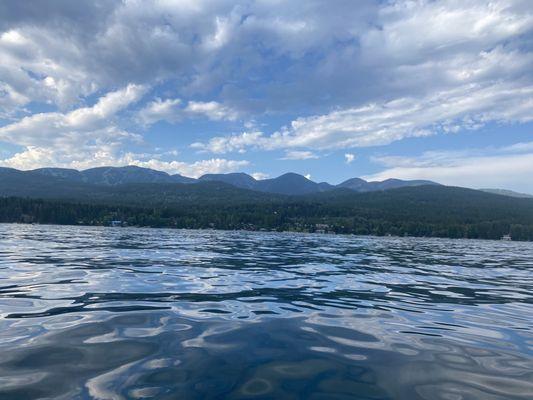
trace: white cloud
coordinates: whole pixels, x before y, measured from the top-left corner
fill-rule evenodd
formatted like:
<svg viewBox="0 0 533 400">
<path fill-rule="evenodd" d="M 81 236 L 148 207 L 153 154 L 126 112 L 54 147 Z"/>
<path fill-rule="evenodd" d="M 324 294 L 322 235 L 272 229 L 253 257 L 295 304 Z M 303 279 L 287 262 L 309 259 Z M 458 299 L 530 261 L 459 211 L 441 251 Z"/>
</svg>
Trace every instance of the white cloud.
<svg viewBox="0 0 533 400">
<path fill-rule="evenodd" d="M 41 148 L 32 146 L 28 146 L 25 150 L 0 161 L 0 165 L 23 170 L 33 169 L 45 166 L 54 166 L 57 161 L 53 150 L 49 148 Z"/>
<path fill-rule="evenodd" d="M 362 35 L 362 46 L 368 51 L 380 56 L 398 58 L 411 58 L 415 55 L 422 56 L 428 53 L 438 55 L 465 47 L 483 50 L 495 44 L 530 30 L 533 19 L 533 13 L 525 1 L 493 1 L 489 2 L 474 0 L 459 1 L 455 0 L 443 0 L 438 2 L 424 1 L 394 1 L 380 9 L 380 20 L 384 23 L 378 28 L 372 29 Z"/>
<path fill-rule="evenodd" d="M 427 179 L 436 181 L 443 184 L 476 188 L 500 188 L 533 193 L 533 185 L 530 174 L 533 170 L 533 142 L 498 148 L 471 149 L 460 151 L 439 151 L 427 152 L 417 157 L 389 156 L 378 157 L 373 160 L 386 167 L 382 172 L 363 177 L 368 180 L 383 180 L 388 178 L 411 179 Z"/>
<path fill-rule="evenodd" d="M 508 122 L 527 122 L 533 120 L 533 85 L 527 86 L 497 83 L 489 86 L 466 85 L 456 89 L 443 91 L 421 98 L 406 97 L 383 103 L 368 104 L 362 107 L 337 110 L 327 114 L 295 119 L 289 126 L 269 136 L 257 133 L 254 141 L 242 141 L 242 136 L 220 137 L 212 138 L 207 145 L 195 144 L 210 150 L 215 147 L 219 152 L 235 149 L 227 144 L 238 140 L 241 151 L 246 145 L 266 149 L 307 148 L 316 150 L 364 147 L 386 145 L 404 138 L 426 136 L 443 132 L 452 133 L 462 130 L 478 129 L 489 121 Z"/>
<path fill-rule="evenodd" d="M 216 158 L 198 161 L 191 163 L 176 161 L 163 161 L 156 159 L 142 160 L 138 160 L 132 157 L 128 157 L 125 161 L 126 161 L 125 165 L 136 165 L 142 167 L 165 171 L 172 174 L 180 174 L 186 176 L 195 178 L 208 173 L 226 173 L 239 171 L 250 164 L 249 161 L 243 160 L 231 160 Z"/>
<path fill-rule="evenodd" d="M 183 102 L 179 99 L 168 99 L 164 100 L 157 98 L 149 103 L 142 109 L 138 113 L 137 119 L 145 125 L 150 125 L 158 121 L 165 120 L 169 122 L 174 123 L 184 118 L 202 116 L 214 121 L 219 121 L 226 120 L 233 121 L 238 117 L 238 113 L 234 110 L 215 101 L 207 102 L 189 101 L 186 107 L 180 107 Z"/>
<path fill-rule="evenodd" d="M 198 177 L 207 173 L 225 173 L 239 171 L 251 164 L 246 160 L 232 160 L 216 158 L 201 160 L 190 163 L 176 160 L 168 161 L 159 159 L 157 154 L 143 154 L 123 153 L 117 148 L 112 147 L 96 149 L 86 149 L 71 155 L 48 148 L 30 147 L 5 159 L 0 159 L 0 165 L 23 170 L 27 170 L 50 166 L 83 170 L 89 168 L 105 166 L 119 166 L 132 165 L 164 171 L 173 174 L 179 174 L 190 177 Z"/>
<path fill-rule="evenodd" d="M 181 111 L 179 107 L 182 103 L 180 99 L 169 99 L 163 100 L 157 97 L 156 99 L 147 104 L 144 108 L 139 111 L 138 116 L 138 120 L 145 125 L 149 125 L 159 121 L 164 120 L 171 122 L 177 122 L 181 116 Z"/>
<path fill-rule="evenodd" d="M 31 102 L 51 103 L 63 108 L 79 101 L 79 97 L 96 92 L 99 88 L 90 78 L 90 74 L 79 61 L 73 65 L 67 60 L 75 53 L 80 53 L 80 49 L 67 37 L 63 36 L 52 37 L 49 32 L 34 26 L 26 26 L 8 30 L 0 34 L 0 105 L 6 112 L 11 112 Z"/>
<path fill-rule="evenodd" d="M 281 149 L 289 153 L 384 145 L 406 138 L 480 128 L 486 122 L 524 123 L 533 119 L 533 54 L 531 44 L 533 29 L 533 9 L 528 0 L 359 1 L 356 8 L 349 2 L 307 1 L 303 3 L 284 1 L 151 1 L 147 3 L 96 1 L 65 8 L 63 2 L 36 2 L 29 8 L 19 1 L 4 4 L 0 21 L 0 117 L 8 124 L 0 128 L 0 139 L 24 147 L 11 162 L 24 165 L 47 159 L 68 165 L 119 160 L 130 144 L 143 138 L 122 127 L 118 114 L 129 109 L 148 87 L 152 87 L 156 98 L 139 112 L 137 119 L 147 126 L 159 120 L 177 122 L 185 118 L 206 118 L 212 121 L 236 121 L 243 115 L 263 123 L 281 120 L 269 116 L 282 114 L 294 120 L 285 129 L 275 126 L 249 127 L 247 132 L 237 135 L 214 137 L 191 147 L 213 153 L 244 152 L 249 148 L 265 150 Z M 80 107 L 90 96 L 109 91 L 92 107 Z M 37 113 L 21 118 L 43 107 L 57 112 Z M 210 99 L 204 102 L 190 99 Z"/>
<path fill-rule="evenodd" d="M 311 174 L 307 173 L 309 174 L 304 175 L 305 178 L 309 180 L 311 180 Z"/>
<path fill-rule="evenodd" d="M 533 105 L 533 86 L 512 86 L 504 84 L 496 84 L 486 87 L 479 87 L 472 85 L 441 92 L 422 98 L 402 98 L 382 104 L 371 104 L 363 107 L 343 110 L 315 117 L 301 118 L 293 121 L 289 129 L 272 135 L 270 141 L 272 146 L 324 148 L 361 147 L 383 145 L 408 137 L 423 136 L 440 132 L 453 132 L 460 129 L 475 129 L 490 121 L 510 122 L 515 121 L 525 122 L 533 120 L 531 109 Z"/>
<path fill-rule="evenodd" d="M 349 153 L 347 153 L 343 156 L 345 157 L 345 161 L 347 164 L 351 164 L 355 159 L 356 158 L 355 154 Z"/>
<path fill-rule="evenodd" d="M 80 169 L 84 169 L 93 167 L 115 165 L 124 165 L 125 161 L 121 157 L 122 152 L 121 143 L 117 141 L 109 144 L 101 143 L 91 144 L 82 142 L 77 149 L 74 142 L 66 147 L 58 145 L 58 147 L 50 146 L 27 146 L 23 150 L 3 159 L 0 159 L 0 165 L 2 166 L 26 170 L 44 167 L 58 167 Z M 114 132 L 110 130 L 106 132 L 111 136 Z"/>
<path fill-rule="evenodd" d="M 527 45 L 533 24 L 533 12 L 528 2 L 523 0 L 495 0 L 488 2 L 479 0 L 403 1 L 380 2 L 361 0 L 356 8 L 349 2 L 306 1 L 304 5 L 286 1 L 203 1 L 185 2 L 152 0 L 147 3 L 135 1 L 119 2 L 95 1 L 68 8 L 61 2 L 52 5 L 36 2 L 31 8 L 12 2 L 3 7 L 0 25 L 0 80 L 3 84 L 0 105 L 17 107 L 32 101 L 49 102 L 63 107 L 72 105 L 87 95 L 131 82 L 153 85 L 172 80 L 179 81 L 181 96 L 193 99 L 196 95 L 218 94 L 238 109 L 285 110 L 287 106 L 296 104 L 355 107 L 363 103 L 385 101 L 383 93 L 390 94 L 389 98 L 402 98 L 407 94 L 426 95 L 438 88 L 449 89 L 459 83 L 477 83 L 494 78 L 495 70 L 483 56 L 497 48 L 502 58 L 512 56 L 512 62 L 499 64 L 500 72 L 513 79 L 527 75 L 529 49 Z M 220 111 L 207 111 L 213 118 L 221 118 Z M 285 67 L 288 59 L 292 67 Z"/>
<path fill-rule="evenodd" d="M 189 101 L 188 105 L 184 110 L 184 112 L 190 115 L 199 115 L 204 116 L 214 121 L 227 120 L 231 121 L 237 119 L 238 113 L 234 110 L 219 103 L 214 101 L 208 102 Z"/>
<path fill-rule="evenodd" d="M 138 143 L 143 140 L 139 135 L 123 130 L 114 122 L 114 118 L 123 110 L 140 99 L 146 90 L 144 86 L 129 84 L 126 88 L 105 94 L 92 107 L 82 107 L 66 113 L 54 112 L 34 114 L 23 118 L 16 122 L 0 127 L 0 140 L 22 147 L 24 149 L 9 157 L 0 161 L 2 165 L 23 169 L 28 169 L 46 166 L 68 166 L 79 167 L 109 164 L 116 161 L 117 155 L 123 153 L 123 146 L 127 143 Z"/>
<path fill-rule="evenodd" d="M 0 140 L 24 146 L 50 146 L 56 144 L 65 145 L 107 139 L 115 141 L 125 136 L 132 136 L 111 125 L 111 118 L 131 104 L 139 100 L 145 92 L 145 87 L 137 85 L 128 85 L 126 88 L 104 95 L 91 107 L 82 107 L 66 113 L 54 112 L 34 114 L 23 118 L 17 122 L 0 127 Z"/>
<path fill-rule="evenodd" d="M 85 96 L 103 88 L 133 82 L 152 84 L 170 79 L 179 79 L 184 90 L 208 90 L 225 82 L 235 82 L 239 86 L 249 81 L 248 71 L 251 66 L 265 58 L 265 50 L 275 57 L 286 55 L 294 57 L 314 48 L 320 48 L 341 38 L 350 37 L 354 33 L 342 32 L 344 24 L 353 30 L 357 25 L 363 26 L 361 19 L 369 6 L 347 7 L 340 13 L 344 23 L 339 26 L 337 16 L 322 11 L 331 9 L 320 2 L 310 2 L 301 8 L 289 3 L 269 4 L 262 1 L 244 1 L 239 3 L 224 1 L 206 1 L 184 2 L 154 0 L 144 4 L 136 1 L 120 2 L 91 2 L 74 7 L 66 7 L 61 3 L 50 5 L 36 3 L 29 9 L 14 2 L 2 7 L 3 18 L 0 22 L 0 67 L 10 70 L 4 75 L 0 69 L 0 80 L 4 80 L 11 91 L 11 103 L 25 104 L 37 97 L 41 101 L 72 106 L 80 95 Z M 191 104 L 191 111 L 204 113 L 215 119 L 235 118 L 211 105 Z M 25 81 L 24 87 L 16 85 L 17 79 Z"/>
<path fill-rule="evenodd" d="M 252 177 L 257 180 L 262 180 L 267 179 L 271 176 L 269 174 L 260 172 L 256 172 L 251 174 Z"/>
<path fill-rule="evenodd" d="M 142 141 L 140 136 L 120 129 L 113 121 L 117 114 L 140 99 L 146 91 L 146 87 L 139 85 L 128 85 L 126 88 L 103 95 L 92 107 L 82 107 L 66 113 L 55 112 L 34 114 L 0 128 L 0 140 L 22 146 L 22 150 L 0 161 L 0 165 L 26 170 L 48 166 L 83 169 L 99 166 L 118 165 L 136 165 L 194 177 L 209 173 L 219 173 L 236 171 L 250 164 L 245 160 L 229 160 L 221 158 L 215 158 L 189 163 L 175 160 L 171 161 L 161 160 L 157 154 L 136 154 L 124 151 L 125 144 Z M 178 102 L 155 101 L 151 105 L 152 117 L 158 113 L 162 115 Z M 160 149 L 159 154 L 176 155 L 176 151 L 165 152 Z"/>
<path fill-rule="evenodd" d="M 243 152 L 248 148 L 257 146 L 263 138 L 262 132 L 256 131 L 244 132 L 238 135 L 234 135 L 223 137 L 216 137 L 212 138 L 206 143 L 197 142 L 190 145 L 193 148 L 202 151 L 208 151 L 214 153 L 224 153 L 237 151 L 238 152 Z"/>
<path fill-rule="evenodd" d="M 300 151 L 296 150 L 294 151 L 287 151 L 282 159 L 285 160 L 298 160 L 315 159 L 319 157 L 315 154 L 309 151 Z"/>
</svg>

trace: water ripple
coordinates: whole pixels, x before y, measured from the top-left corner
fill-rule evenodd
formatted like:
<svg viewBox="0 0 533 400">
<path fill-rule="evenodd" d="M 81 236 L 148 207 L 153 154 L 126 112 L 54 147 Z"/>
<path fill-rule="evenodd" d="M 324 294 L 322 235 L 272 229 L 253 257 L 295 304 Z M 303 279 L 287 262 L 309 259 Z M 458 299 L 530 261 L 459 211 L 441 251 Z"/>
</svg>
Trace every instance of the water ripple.
<svg viewBox="0 0 533 400">
<path fill-rule="evenodd" d="M 460 240 L 364 237 L 290 234 L 9 225 L 0 225 L 0 399 L 71 398 L 125 399 L 130 398 L 215 398 L 496 399 L 532 399 L 533 395 L 533 249 L 530 243 Z"/>
</svg>

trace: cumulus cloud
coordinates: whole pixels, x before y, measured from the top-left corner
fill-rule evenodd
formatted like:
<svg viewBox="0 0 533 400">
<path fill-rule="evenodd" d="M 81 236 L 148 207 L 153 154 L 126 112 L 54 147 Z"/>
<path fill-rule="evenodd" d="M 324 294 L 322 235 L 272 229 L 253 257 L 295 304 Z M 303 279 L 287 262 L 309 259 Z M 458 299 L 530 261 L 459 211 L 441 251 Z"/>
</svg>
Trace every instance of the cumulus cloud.
<svg viewBox="0 0 533 400">
<path fill-rule="evenodd" d="M 116 162 L 129 151 L 129 145 L 149 137 L 130 132 L 131 124 L 120 119 L 126 113 L 147 127 L 162 119 L 176 124 L 186 118 L 207 118 L 216 132 L 224 132 L 215 124 L 244 118 L 262 122 L 248 127 L 246 133 L 216 136 L 191 145 L 196 150 L 218 154 L 251 150 L 284 150 L 288 156 L 311 154 L 323 150 L 385 145 L 403 139 L 482 128 L 487 122 L 524 123 L 532 120 L 533 99 L 533 9 L 527 0 L 358 1 L 357 8 L 349 1 L 329 2 L 310 0 L 304 2 L 248 0 L 236 1 L 90 1 L 71 6 L 69 2 L 16 1 L 7 0 L 0 4 L 0 139 L 23 147 L 10 162 L 19 165 L 36 165 L 38 159 L 66 164 Z M 151 92 L 146 104 L 136 104 L 149 87 Z M 84 107 L 97 97 L 101 96 L 94 106 Z"/>
<path fill-rule="evenodd" d="M 363 177 L 368 180 L 383 180 L 389 178 L 412 179 L 427 179 L 436 181 L 443 184 L 476 188 L 487 187 L 496 187 L 533 193 L 533 185 L 530 177 L 533 165 L 533 142 L 527 142 L 499 148 L 485 148 L 456 151 L 433 151 L 424 153 L 417 157 L 393 156 L 383 156 L 374 158 L 375 162 L 385 167 L 383 171 Z"/>
<path fill-rule="evenodd" d="M 218 91 L 219 85 L 231 82 L 227 87 L 236 93 L 246 89 L 250 81 L 250 69 L 271 70 L 275 81 L 281 82 L 284 74 L 280 69 L 267 66 L 267 57 L 276 60 L 288 56 L 300 65 L 305 66 L 305 60 L 298 61 L 307 52 L 324 48 L 338 41 L 353 38 L 365 25 L 364 19 L 376 10 L 371 1 L 361 1 L 357 8 L 340 3 L 337 11 L 320 1 L 308 1 L 304 6 L 286 2 L 271 4 L 262 1 L 246 0 L 238 2 L 201 0 L 192 2 L 159 1 L 155 0 L 144 3 L 133 1 L 94 1 L 72 7 L 66 2 L 58 2 L 51 5 L 36 1 L 22 3 L 8 0 L 0 4 L 0 32 L 5 32 L 0 43 L 0 76 L 10 91 L 12 105 L 26 103 L 37 96 L 42 100 L 64 105 L 74 103 L 80 94 L 84 96 L 106 87 L 125 84 L 129 82 L 152 84 L 169 79 L 180 79 L 184 93 Z M 268 86 L 265 81 L 259 82 L 255 80 L 263 92 Z M 47 86 L 47 82 L 56 82 L 52 87 Z M 206 110 L 213 115 L 218 115 L 216 111 Z"/>
<path fill-rule="evenodd" d="M 215 101 L 207 102 L 189 101 L 186 107 L 180 107 L 182 103 L 181 99 L 168 99 L 164 100 L 156 98 L 139 111 L 137 119 L 142 123 L 146 125 L 150 125 L 156 122 L 163 120 L 174 123 L 184 118 L 202 116 L 214 121 L 220 121 L 225 120 L 234 121 L 238 116 L 238 112 Z"/>
<path fill-rule="evenodd" d="M 145 87 L 138 85 L 128 85 L 126 88 L 104 95 L 92 107 L 82 107 L 66 113 L 55 112 L 43 113 L 37 113 L 23 118 L 18 121 L 0 128 L 0 140 L 11 143 L 26 146 L 50 146 L 54 144 L 68 145 L 97 140 L 118 140 L 122 137 L 131 135 L 118 129 L 114 126 L 110 126 L 112 117 L 141 98 L 145 91 Z"/>
<path fill-rule="evenodd" d="M 7 158 L 1 160 L 1 165 L 24 169 L 28 169 L 46 166 L 60 166 L 85 167 L 109 164 L 114 164 L 117 160 L 117 155 L 124 152 L 123 146 L 129 143 L 138 143 L 142 141 L 142 137 L 137 134 L 121 129 L 114 121 L 115 117 L 130 105 L 138 101 L 146 91 L 146 87 L 139 85 L 129 85 L 125 88 L 103 95 L 93 106 L 80 108 L 64 113 L 58 112 L 38 113 L 25 117 L 16 122 L 0 127 L 0 140 L 11 144 L 21 146 L 22 150 Z"/>
<path fill-rule="evenodd" d="M 271 176 L 269 174 L 260 172 L 256 172 L 251 174 L 252 177 L 257 180 L 262 180 L 267 179 Z"/>
<path fill-rule="evenodd" d="M 177 122 L 181 116 L 181 110 L 179 107 L 182 103 L 181 99 L 168 99 L 164 100 L 157 98 L 150 102 L 138 112 L 137 120 L 146 125 L 150 125 L 156 122 L 163 120 L 170 122 Z"/>
<path fill-rule="evenodd" d="M 347 153 L 343 156 L 345 157 L 345 161 L 347 164 L 351 164 L 355 159 L 356 155 L 351 153 Z"/>
<path fill-rule="evenodd" d="M 179 91 L 184 98 L 205 95 L 219 96 L 218 103 L 255 112 L 270 110 L 283 111 L 292 106 L 304 104 L 318 114 L 331 107 L 349 108 L 371 102 L 379 103 L 410 94 L 420 96 L 461 84 L 479 83 L 502 78 L 517 80 L 531 75 L 531 54 L 527 45 L 533 24 L 533 11 L 526 0 L 494 0 L 489 3 L 481 0 L 406 1 L 380 2 L 361 0 L 356 8 L 349 2 L 337 2 L 333 5 L 319 0 L 310 0 L 300 5 L 290 1 L 266 2 L 260 0 L 175 2 L 154 0 L 147 3 L 111 1 L 97 1 L 71 7 L 61 2 L 56 3 L 4 1 L 0 6 L 0 80 L 3 84 L 0 104 L 19 106 L 35 100 L 64 106 L 77 102 L 79 98 L 111 86 L 123 86 L 130 82 L 152 85 L 171 80 L 179 82 Z M 199 106 L 191 104 L 191 111 L 200 110 L 216 118 L 229 115 L 208 102 Z"/>
<path fill-rule="evenodd" d="M 112 164 L 116 163 L 116 155 L 121 153 L 123 145 L 128 142 L 138 142 L 142 140 L 140 136 L 121 129 L 117 126 L 110 123 L 109 119 L 132 102 L 136 101 L 142 94 L 143 87 L 129 86 L 126 88 L 103 96 L 94 106 L 80 108 L 65 114 L 55 112 L 35 114 L 19 121 L 0 128 L 0 140 L 20 146 L 24 149 L 11 156 L 0 161 L 1 165 L 22 169 L 28 169 L 46 166 L 54 166 L 85 167 Z"/>
<path fill-rule="evenodd" d="M 123 164 L 126 165 L 136 165 L 142 167 L 165 171 L 172 174 L 180 174 L 188 177 L 192 177 L 196 178 L 208 173 L 226 173 L 239 171 L 251 164 L 246 160 L 230 160 L 218 158 L 197 161 L 190 163 L 178 161 L 164 161 L 156 159 L 140 160 L 130 156 L 125 158 Z"/>
<path fill-rule="evenodd" d="M 71 104 L 80 97 L 104 88 L 134 82 L 152 85 L 167 80 L 179 80 L 183 95 L 215 93 L 244 109 L 283 110 L 289 105 L 306 104 L 310 107 L 360 105 L 366 101 L 382 101 L 385 97 L 402 97 L 406 92 L 422 94 L 462 82 L 471 83 L 494 76 L 495 71 L 482 67 L 483 54 L 498 47 L 502 57 L 513 54 L 516 59 L 530 54 L 524 44 L 533 24 L 531 7 L 524 0 L 466 1 L 396 1 L 383 3 L 367 0 L 359 1 L 356 8 L 349 2 L 336 2 L 334 6 L 324 1 L 310 0 L 302 4 L 285 1 L 271 3 L 258 0 L 174 2 L 156 0 L 147 2 L 96 1 L 70 8 L 61 2 L 50 5 L 39 1 L 22 4 L 15 1 L 1 2 L 0 78 L 11 103 L 24 104 L 36 98 L 58 104 Z M 516 66 L 501 65 L 504 69 L 513 68 L 515 77 L 525 73 L 527 65 Z M 290 60 L 292 67 L 286 68 L 286 60 Z M 247 95 L 253 90 L 253 102 Z M 476 64 L 482 68 L 478 71 L 472 68 Z"/>
<path fill-rule="evenodd" d="M 117 166 L 128 165 L 133 165 L 165 171 L 171 173 L 178 173 L 186 176 L 197 177 L 207 173 L 223 173 L 239 171 L 250 164 L 248 160 L 232 160 L 216 158 L 191 162 L 185 162 L 177 160 L 162 160 L 159 153 L 137 154 L 124 152 L 122 146 L 118 143 L 111 144 L 85 145 L 77 149 L 71 149 L 48 147 L 28 146 L 23 150 L 13 155 L 0 160 L 0 165 L 25 170 L 51 166 L 83 170 L 88 168 L 113 165 Z"/>
<path fill-rule="evenodd" d="M 237 119 L 238 113 L 234 110 L 219 103 L 214 101 L 206 102 L 190 101 L 187 106 L 184 110 L 185 113 L 192 115 L 200 115 L 205 116 L 210 119 L 215 121 L 224 120 L 233 120 Z"/>
<path fill-rule="evenodd" d="M 57 147 L 44 145 L 42 146 L 26 146 L 22 150 L 0 160 L 1 166 L 27 170 L 44 167 L 60 167 L 67 168 L 84 169 L 93 167 L 115 165 L 125 165 L 122 156 L 123 152 L 121 144 L 119 141 L 108 143 L 101 141 L 94 143 L 81 142 L 77 149 L 74 141 L 67 146 L 60 145 Z M 113 135 L 113 129 L 106 131 L 109 135 Z M 119 134 L 122 132 L 115 132 Z"/>
<path fill-rule="evenodd" d="M 147 90 L 146 86 L 130 84 L 124 88 L 104 95 L 98 99 L 94 105 L 87 107 L 81 107 L 65 113 L 58 112 L 38 113 L 23 118 L 16 122 L 0 127 L 0 140 L 16 145 L 22 146 L 22 150 L 0 161 L 0 165 L 26 170 L 48 166 L 82 169 L 99 166 L 116 165 L 136 165 L 194 177 L 207 173 L 233 172 L 249 165 L 249 161 L 218 158 L 197 161 L 191 163 L 175 160 L 168 161 L 159 159 L 161 155 L 169 156 L 178 155 L 176 151 L 160 151 L 150 154 L 137 154 L 123 150 L 127 144 L 133 142 L 142 142 L 142 136 L 121 129 L 114 121 L 115 117 L 129 106 L 141 99 Z M 152 111 L 162 113 L 170 107 L 168 103 L 160 102 L 152 103 Z"/>
<path fill-rule="evenodd" d="M 532 119 L 533 79 L 529 72 L 533 67 L 533 53 L 520 44 L 533 25 L 533 12 L 521 2 L 493 2 L 489 4 L 473 1 L 462 2 L 445 1 L 441 2 L 394 2 L 379 11 L 380 29 L 369 29 L 361 34 L 361 48 L 359 53 L 347 52 L 358 64 L 356 69 L 365 68 L 361 75 L 370 78 L 371 86 L 389 82 L 387 87 L 376 87 L 379 96 L 366 92 L 366 99 L 377 99 L 366 104 L 363 99 L 352 98 L 359 106 L 336 109 L 326 113 L 295 119 L 289 126 L 269 135 L 260 135 L 249 146 L 264 149 L 294 148 L 323 149 L 348 148 L 385 145 L 405 138 L 480 128 L 488 121 L 527 122 Z M 229 138 L 218 137 L 210 140 L 216 145 L 217 152 L 232 151 L 232 146 L 223 146 L 230 141 L 237 141 L 236 136 Z M 341 60 L 334 54 L 327 58 L 332 65 L 322 67 L 342 75 Z M 383 78 L 372 80 L 370 68 L 377 69 Z M 337 105 L 342 103 L 340 92 L 336 92 Z M 420 28 L 427 31 L 420 35 Z"/>
<path fill-rule="evenodd" d="M 192 162 L 185 162 L 177 160 L 161 160 L 158 154 L 145 154 L 123 153 L 119 147 L 109 146 L 97 149 L 85 149 L 73 154 L 57 151 L 53 149 L 29 146 L 24 150 L 0 161 L 0 166 L 8 167 L 26 170 L 50 166 L 82 170 L 95 167 L 108 166 L 112 165 L 116 166 L 135 165 L 141 167 L 154 169 L 167 172 L 171 174 L 179 174 L 195 178 L 207 173 L 225 173 L 239 171 L 251 164 L 246 160 L 233 160 L 214 158 Z"/>
<path fill-rule="evenodd" d="M 262 131 L 253 131 L 251 132 L 244 132 L 240 134 L 223 137 L 212 137 L 207 143 L 197 142 L 191 144 L 191 147 L 200 151 L 208 151 L 214 153 L 243 152 L 250 147 L 257 147 L 264 140 Z"/>
</svg>

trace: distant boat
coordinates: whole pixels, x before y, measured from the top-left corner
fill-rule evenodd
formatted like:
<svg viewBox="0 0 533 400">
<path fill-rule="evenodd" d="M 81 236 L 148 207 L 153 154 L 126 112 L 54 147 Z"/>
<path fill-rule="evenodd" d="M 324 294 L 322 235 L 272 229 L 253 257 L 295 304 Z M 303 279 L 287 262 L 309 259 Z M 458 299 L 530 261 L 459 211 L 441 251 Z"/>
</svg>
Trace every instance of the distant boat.
<svg viewBox="0 0 533 400">
<path fill-rule="evenodd" d="M 120 220 L 114 220 L 110 222 L 110 226 L 113 227 L 124 227 L 126 223 Z"/>
<path fill-rule="evenodd" d="M 501 240 L 506 241 L 511 241 L 512 239 L 511 235 L 509 234 L 505 234 L 507 235 L 503 235 L 501 238 Z"/>
</svg>

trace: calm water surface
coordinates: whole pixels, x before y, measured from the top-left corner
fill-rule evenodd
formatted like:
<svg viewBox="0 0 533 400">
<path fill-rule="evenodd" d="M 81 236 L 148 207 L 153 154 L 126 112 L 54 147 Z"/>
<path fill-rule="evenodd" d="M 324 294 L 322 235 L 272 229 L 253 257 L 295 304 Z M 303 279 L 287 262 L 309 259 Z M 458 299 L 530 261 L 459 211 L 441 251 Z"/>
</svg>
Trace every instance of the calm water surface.
<svg viewBox="0 0 533 400">
<path fill-rule="evenodd" d="M 288 234 L 42 226 L 0 225 L 0 399 L 207 399 L 212 398 L 249 399 L 533 399 L 533 243 L 401 238 L 381 238 Z"/>
</svg>

